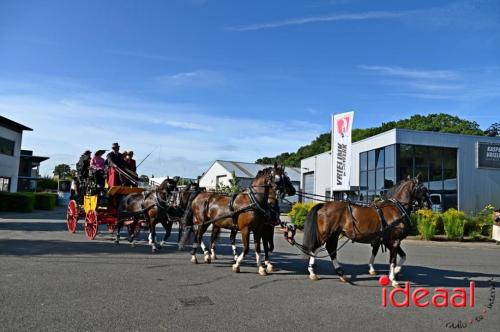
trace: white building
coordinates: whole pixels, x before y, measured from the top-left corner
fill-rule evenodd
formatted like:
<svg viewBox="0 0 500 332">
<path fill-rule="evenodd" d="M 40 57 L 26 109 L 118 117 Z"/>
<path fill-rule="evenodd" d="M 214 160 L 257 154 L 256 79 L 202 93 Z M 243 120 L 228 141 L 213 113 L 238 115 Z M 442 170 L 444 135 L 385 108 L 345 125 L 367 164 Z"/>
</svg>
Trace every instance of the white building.
<svg viewBox="0 0 500 332">
<path fill-rule="evenodd" d="M 200 179 L 200 186 L 208 189 L 206 190 L 215 190 L 219 186 L 225 186 L 229 185 L 229 181 L 232 177 L 233 172 L 238 180 L 241 188 L 246 188 L 250 186 L 252 181 L 260 170 L 268 167 L 272 167 L 272 165 L 266 165 L 243 162 L 215 160 L 205 173 L 204 173 Z M 300 168 L 286 167 L 285 170 L 295 188 L 298 190 L 300 183 Z M 295 198 L 286 198 L 291 201 L 296 200 L 296 196 Z"/>
<path fill-rule="evenodd" d="M 409 176 L 414 177 L 420 172 L 430 193 L 442 195 L 444 209 L 452 207 L 467 211 L 478 211 L 488 204 L 500 207 L 500 137 L 490 137 L 418 131 L 402 129 L 394 129 L 353 143 L 350 180 L 351 192 L 347 193 L 340 192 L 333 193 L 334 198 L 342 198 L 346 193 L 352 199 L 371 201 L 397 182 Z M 330 151 L 301 160 L 301 188 L 306 192 L 318 195 L 331 196 L 331 156 Z"/>
<path fill-rule="evenodd" d="M 0 191 L 16 192 L 18 187 L 18 178 L 20 165 L 21 147 L 23 131 L 32 131 L 32 129 L 2 116 L 0 116 Z"/>
</svg>

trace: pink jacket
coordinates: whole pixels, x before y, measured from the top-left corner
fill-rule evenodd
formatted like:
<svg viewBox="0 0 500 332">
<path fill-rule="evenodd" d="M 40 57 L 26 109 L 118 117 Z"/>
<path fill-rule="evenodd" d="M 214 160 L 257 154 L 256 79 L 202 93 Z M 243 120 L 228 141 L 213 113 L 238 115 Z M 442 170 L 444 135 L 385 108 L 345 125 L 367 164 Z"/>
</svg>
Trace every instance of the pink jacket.
<svg viewBox="0 0 500 332">
<path fill-rule="evenodd" d="M 103 158 L 99 156 L 94 156 L 91 161 L 90 168 L 98 170 L 103 170 L 104 168 L 105 162 L 104 158 Z"/>
</svg>

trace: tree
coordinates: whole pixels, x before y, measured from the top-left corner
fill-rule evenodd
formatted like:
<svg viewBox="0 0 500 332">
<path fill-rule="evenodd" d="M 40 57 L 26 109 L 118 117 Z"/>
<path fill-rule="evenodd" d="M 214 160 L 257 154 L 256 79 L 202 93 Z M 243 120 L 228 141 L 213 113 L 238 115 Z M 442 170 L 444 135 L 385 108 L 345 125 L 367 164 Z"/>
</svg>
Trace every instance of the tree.
<svg viewBox="0 0 500 332">
<path fill-rule="evenodd" d="M 71 169 L 69 165 L 65 164 L 60 164 L 56 165 L 53 172 L 54 176 L 56 176 L 61 179 L 63 178 L 70 177 L 71 173 Z"/>
<path fill-rule="evenodd" d="M 441 114 L 418 115 L 414 115 L 409 118 L 400 120 L 383 123 L 380 126 L 362 129 L 357 128 L 352 130 L 352 141 L 355 142 L 372 136 L 395 128 L 452 133 L 474 135 L 484 135 L 477 122 L 461 119 L 456 116 L 440 113 Z M 286 152 L 274 157 L 265 157 L 255 160 L 259 164 L 272 164 L 276 162 L 287 166 L 300 167 L 300 160 L 311 156 L 331 150 L 331 135 L 329 132 L 320 135 L 309 144 L 301 147 L 295 152 L 290 153 Z"/>
<path fill-rule="evenodd" d="M 53 190 L 57 190 L 58 188 L 58 184 L 57 180 L 54 179 L 49 176 L 45 176 L 37 180 L 37 191 Z"/>
<path fill-rule="evenodd" d="M 241 192 L 241 188 L 239 184 L 239 180 L 236 176 L 234 170 L 231 175 L 232 175 L 230 180 L 229 178 L 229 185 L 217 185 L 216 192 L 218 192 L 225 195 L 230 195 Z"/>
<path fill-rule="evenodd" d="M 494 123 L 484 131 L 484 135 L 489 137 L 493 137 L 500 136 L 500 123 Z"/>
</svg>

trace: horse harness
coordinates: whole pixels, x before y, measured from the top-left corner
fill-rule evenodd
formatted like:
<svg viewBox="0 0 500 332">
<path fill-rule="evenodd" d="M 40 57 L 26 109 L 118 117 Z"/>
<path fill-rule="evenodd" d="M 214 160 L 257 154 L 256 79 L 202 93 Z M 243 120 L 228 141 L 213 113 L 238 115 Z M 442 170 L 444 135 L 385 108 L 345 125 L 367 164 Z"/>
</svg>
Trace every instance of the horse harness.
<svg viewBox="0 0 500 332">
<path fill-rule="evenodd" d="M 366 207 L 370 207 L 375 209 L 379 217 L 380 221 L 380 230 L 376 232 L 379 233 L 379 237 L 374 240 L 374 244 L 376 243 L 385 244 L 387 239 L 387 230 L 396 226 L 403 222 L 405 226 L 409 226 L 411 222 L 410 218 L 406 210 L 398 200 L 392 198 L 387 201 L 392 202 L 398 209 L 400 216 L 394 223 L 388 224 L 381 207 L 375 203 L 370 204 L 366 204 L 358 202 L 354 203 L 348 200 L 347 201 L 348 209 L 351 216 L 351 221 L 354 233 L 354 235 L 351 239 L 354 244 L 357 234 L 362 234 L 359 229 L 357 225 L 357 221 L 353 214 L 352 205 Z M 384 248 L 382 245 L 382 251 Z"/>
</svg>

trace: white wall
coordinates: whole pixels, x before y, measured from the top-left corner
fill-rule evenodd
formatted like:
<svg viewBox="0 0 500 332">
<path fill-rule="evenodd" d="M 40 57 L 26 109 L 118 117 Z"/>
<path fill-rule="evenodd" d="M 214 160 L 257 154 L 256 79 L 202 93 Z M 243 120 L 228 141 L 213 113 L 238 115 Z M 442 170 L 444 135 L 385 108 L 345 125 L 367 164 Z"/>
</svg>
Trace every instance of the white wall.
<svg viewBox="0 0 500 332">
<path fill-rule="evenodd" d="M 303 184 L 304 174 L 309 172 L 314 171 L 314 194 L 319 195 L 325 195 L 326 191 L 330 190 L 331 184 L 331 152 L 327 152 L 308 158 L 301 160 L 301 189 L 303 189 Z"/>
<path fill-rule="evenodd" d="M 220 185 L 229 185 L 229 181 L 233 175 L 229 172 L 222 166 L 216 161 L 205 173 L 200 180 L 200 186 L 205 187 L 209 190 L 212 190 L 216 188 L 216 182 L 217 176 L 221 176 L 225 175 L 225 177 L 221 178 Z"/>
<path fill-rule="evenodd" d="M 11 178 L 10 185 L 10 192 L 16 192 L 17 190 L 18 177 L 20 158 L 20 154 L 22 139 L 22 134 L 12 130 L 0 126 L 0 137 L 11 140 L 15 142 L 14 152 L 14 156 L 8 156 L 0 153 L 0 177 L 7 177 Z"/>
</svg>

